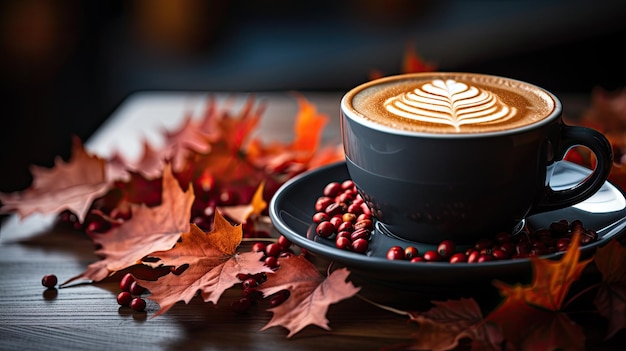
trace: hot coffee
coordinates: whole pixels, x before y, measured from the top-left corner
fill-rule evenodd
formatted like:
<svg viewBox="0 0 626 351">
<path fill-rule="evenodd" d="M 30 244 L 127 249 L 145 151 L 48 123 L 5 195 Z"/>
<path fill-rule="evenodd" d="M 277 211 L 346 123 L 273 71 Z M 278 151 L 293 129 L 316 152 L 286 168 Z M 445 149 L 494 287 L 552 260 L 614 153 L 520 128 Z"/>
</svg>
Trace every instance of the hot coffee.
<svg viewBox="0 0 626 351">
<path fill-rule="evenodd" d="M 458 243 L 470 243 L 500 231 L 514 232 L 522 227 L 526 216 L 568 207 L 589 198 L 605 183 L 612 165 L 612 147 L 603 135 L 592 129 L 565 125 L 562 119 L 562 105 L 556 96 L 534 85 L 507 78 L 473 73 L 454 73 L 430 72 L 383 78 L 363 84 L 346 93 L 341 102 L 341 131 L 347 166 L 350 176 L 377 220 L 377 228 L 381 234 L 392 235 L 409 241 L 437 243 L 448 238 Z M 569 149 L 577 145 L 586 146 L 596 155 L 597 165 L 587 178 L 569 188 L 554 189 L 549 185 L 552 173 Z"/>
<path fill-rule="evenodd" d="M 388 78 L 364 85 L 352 91 L 346 98 L 347 102 L 361 118 L 395 129 L 413 132 L 434 133 L 441 134 L 452 133 L 456 134 L 483 133 L 514 129 L 533 124 L 549 116 L 555 110 L 555 102 L 551 96 L 542 89 L 527 83 L 507 78 L 468 73 L 435 73 L 429 74 Z"/>
</svg>

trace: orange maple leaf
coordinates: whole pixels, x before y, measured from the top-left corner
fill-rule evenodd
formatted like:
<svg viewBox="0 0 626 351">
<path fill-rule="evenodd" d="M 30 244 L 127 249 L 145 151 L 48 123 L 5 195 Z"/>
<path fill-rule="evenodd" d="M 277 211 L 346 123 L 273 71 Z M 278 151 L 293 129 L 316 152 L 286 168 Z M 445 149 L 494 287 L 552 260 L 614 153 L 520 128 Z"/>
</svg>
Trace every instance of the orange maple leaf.
<svg viewBox="0 0 626 351">
<path fill-rule="evenodd" d="M 486 320 L 495 322 L 501 326 L 506 340 L 512 343 L 521 350 L 551 349 L 560 348 L 575 350 L 584 349 L 584 335 L 581 327 L 575 324 L 561 309 L 562 305 L 572 283 L 577 280 L 585 267 L 592 259 L 579 262 L 580 254 L 579 233 L 575 233 L 571 240 L 572 244 L 560 261 L 532 257 L 531 261 L 533 269 L 533 283 L 525 287 L 521 284 L 510 286 L 500 281 L 493 282 L 505 299 L 503 303 L 486 317 Z"/>
<path fill-rule="evenodd" d="M 4 204 L 0 208 L 0 213 L 5 214 L 16 212 L 23 218 L 37 212 L 45 214 L 55 214 L 67 209 L 75 214 L 80 222 L 82 223 L 93 201 L 106 193 L 110 185 L 105 172 L 105 161 L 98 157 L 87 153 L 78 137 L 74 137 L 71 158 L 66 164 L 59 156 L 55 160 L 55 166 L 51 168 L 45 168 L 37 166 L 31 166 L 31 172 L 33 176 L 33 181 L 30 187 L 22 192 L 8 193 L 0 193 L 0 201 Z"/>
<path fill-rule="evenodd" d="M 600 313 L 609 320 L 609 327 L 607 332 L 606 339 L 610 338 L 614 335 L 621 329 L 626 328 L 626 247 L 622 245 L 614 239 L 604 246 L 597 249 L 595 256 L 595 264 L 602 276 L 602 281 L 600 287 L 594 300 L 594 304 Z"/>
<path fill-rule="evenodd" d="M 180 275 L 171 274 L 165 275 L 154 281 L 138 279 L 139 284 L 149 290 L 151 294 L 148 298 L 158 303 L 161 308 L 152 316 L 155 317 L 168 311 L 173 305 L 179 301 L 189 302 L 199 290 L 204 301 L 216 304 L 225 290 L 242 281 L 237 278 L 237 274 L 256 274 L 262 272 L 272 273 L 273 272 L 261 259 L 264 252 L 248 252 L 237 254 L 236 250 L 242 239 L 242 230 L 240 225 L 233 226 L 217 212 L 214 217 L 213 229 L 209 233 L 205 233 L 193 223 L 189 232 L 183 233 L 180 242 L 170 250 L 154 252 L 147 256 L 159 259 L 157 265 L 178 267 L 189 265 Z"/>
<path fill-rule="evenodd" d="M 230 219 L 237 223 L 241 224 L 246 222 L 251 216 L 260 216 L 263 211 L 267 208 L 267 203 L 264 199 L 263 195 L 264 187 L 264 183 L 261 183 L 255 192 L 250 203 L 246 205 L 239 205 L 219 207 L 217 209 Z"/>
<path fill-rule="evenodd" d="M 101 247 L 94 252 L 103 257 L 100 261 L 90 264 L 85 272 L 66 281 L 62 286 L 79 279 L 99 281 L 116 272 L 136 264 L 145 256 L 153 251 L 166 250 L 174 246 L 182 233 L 189 230 L 191 207 L 195 197 L 190 186 L 184 193 L 172 173 L 171 167 L 168 163 L 164 168 L 161 206 L 149 207 L 144 204 L 139 205 L 131 204 L 130 208 L 132 215 L 131 219 L 113 228 L 105 233 L 89 233 L 95 245 Z"/>
<path fill-rule="evenodd" d="M 269 309 L 273 314 L 273 318 L 260 330 L 265 330 L 274 326 L 283 326 L 289 330 L 288 339 L 308 325 L 316 325 L 326 330 L 330 330 L 326 316 L 329 305 L 354 296 L 361 289 L 346 281 L 350 272 L 345 268 L 336 269 L 326 277 L 320 274 L 316 267 L 303 256 L 291 256 L 279 259 L 280 268 L 273 275 L 269 275 L 266 281 L 258 288 L 264 295 L 268 296 L 283 290 L 288 290 L 291 294 L 283 303 L 276 307 Z"/>
<path fill-rule="evenodd" d="M 402 73 L 410 73 L 431 72 L 437 70 L 437 65 L 427 62 L 422 58 L 418 55 L 414 43 L 411 42 L 407 44 L 405 52 L 403 59 L 403 64 Z"/>
</svg>

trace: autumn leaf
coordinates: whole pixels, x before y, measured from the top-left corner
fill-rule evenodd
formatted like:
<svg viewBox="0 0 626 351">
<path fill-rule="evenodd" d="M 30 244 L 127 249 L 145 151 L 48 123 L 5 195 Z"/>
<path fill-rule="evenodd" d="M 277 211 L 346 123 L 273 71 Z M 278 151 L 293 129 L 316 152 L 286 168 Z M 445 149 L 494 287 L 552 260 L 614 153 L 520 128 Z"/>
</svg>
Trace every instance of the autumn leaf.
<svg viewBox="0 0 626 351">
<path fill-rule="evenodd" d="M 205 233 L 193 223 L 189 232 L 183 233 L 180 241 L 170 250 L 154 252 L 147 256 L 160 259 L 155 263 L 162 266 L 182 267 L 188 265 L 180 275 L 170 274 L 161 277 L 155 281 L 137 279 L 138 283 L 151 292 L 150 299 L 158 303 L 160 308 L 152 317 L 163 314 L 179 301 L 189 302 L 199 290 L 204 301 L 216 304 L 225 290 L 240 282 L 237 274 L 256 274 L 262 272 L 274 272 L 261 261 L 264 252 L 254 252 L 236 253 L 237 248 L 242 239 L 242 230 L 240 225 L 233 226 L 217 212 L 214 217 L 213 229 L 209 233 Z"/>
<path fill-rule="evenodd" d="M 250 203 L 246 205 L 238 205 L 230 206 L 218 207 L 218 210 L 224 215 L 235 222 L 240 224 L 244 223 L 252 216 L 260 216 L 263 210 L 267 209 L 267 203 L 264 199 L 263 195 L 264 187 L 264 183 L 261 183 L 255 192 Z"/>
<path fill-rule="evenodd" d="M 269 309 L 273 314 L 273 318 L 260 330 L 265 330 L 274 326 L 283 326 L 289 330 L 288 338 L 297 333 L 308 325 L 315 325 L 330 331 L 326 314 L 330 305 L 353 296 L 361 289 L 346 280 L 350 272 L 345 268 L 336 269 L 326 277 L 320 274 L 316 267 L 303 256 L 292 256 L 279 259 L 280 267 L 275 274 L 268 276 L 267 281 L 260 285 L 259 289 L 266 297 L 283 290 L 288 290 L 290 295 L 284 302 L 276 307 Z"/>
<path fill-rule="evenodd" d="M 471 338 L 472 350 L 500 350 L 503 339 L 500 329 L 496 324 L 484 321 L 480 308 L 474 299 L 463 298 L 458 300 L 432 301 L 433 307 L 424 313 L 414 312 L 409 312 L 410 319 L 420 325 L 414 336 L 415 340 L 407 349 L 442 351 L 455 349 L 463 338 Z"/>
<path fill-rule="evenodd" d="M 609 322 L 609 327 L 607 332 L 606 339 L 610 338 L 614 335 L 621 329 L 626 328 L 626 247 L 622 245 L 616 240 L 611 240 L 608 244 L 597 249 L 595 256 L 595 264 L 602 276 L 602 282 L 595 298 L 594 303 L 600 314 L 607 318 Z"/>
<path fill-rule="evenodd" d="M 45 168 L 37 166 L 31 166 L 31 171 L 33 178 L 33 182 L 29 188 L 22 192 L 8 193 L 0 193 L 0 200 L 3 205 L 0 209 L 0 214 L 7 214 L 16 212 L 23 218 L 37 212 L 45 214 L 56 214 L 66 210 L 73 212 L 82 223 L 94 200 L 104 195 L 108 190 L 110 185 L 105 175 L 105 161 L 98 157 L 87 153 L 78 137 L 74 137 L 71 158 L 68 162 L 64 162 L 61 158 L 57 157 L 53 168 Z"/>
<path fill-rule="evenodd" d="M 519 350 L 529 350 L 562 348 L 569 350 L 584 350 L 584 334 L 581 327 L 575 324 L 561 309 L 565 298 L 572 283 L 577 280 L 585 267 L 592 259 L 579 262 L 580 254 L 579 233 L 575 233 L 571 240 L 571 246 L 559 261 L 534 257 L 530 260 L 533 268 L 533 279 L 531 284 L 526 286 L 521 284 L 510 286 L 500 281 L 494 281 L 494 284 L 505 298 L 504 302 L 487 316 L 485 320 L 495 322 L 501 326 L 505 339 L 514 344 Z"/>
<path fill-rule="evenodd" d="M 177 241 L 182 233 L 189 230 L 191 206 L 194 200 L 193 188 L 189 187 L 184 193 L 181 189 L 168 164 L 164 169 L 163 180 L 163 189 L 161 205 L 154 207 L 149 207 L 144 204 L 139 205 L 131 204 L 132 219 L 125 222 L 105 233 L 88 233 L 96 246 L 100 247 L 95 253 L 105 258 L 94 263 L 90 264 L 85 272 L 66 281 L 62 286 L 79 279 L 99 281 L 116 272 L 138 263 L 145 256 L 154 251 L 171 249 Z"/>
<path fill-rule="evenodd" d="M 163 173 L 163 168 L 167 160 L 167 159 L 162 150 L 151 146 L 146 140 L 144 140 L 142 150 L 143 148 L 142 154 L 138 160 L 129 160 L 121 153 L 116 151 L 108 160 L 106 165 L 108 177 L 108 179 L 115 180 L 127 180 L 129 171 L 141 174 L 143 176 L 148 179 L 157 179 L 161 177 Z"/>
<path fill-rule="evenodd" d="M 402 73 L 412 73 L 431 72 L 437 70 L 437 65 L 426 61 L 421 57 L 418 54 L 414 43 L 411 41 L 406 44 L 405 52 L 403 56 L 402 65 Z M 381 71 L 377 70 L 371 70 L 369 75 L 369 79 L 372 80 L 384 77 L 384 75 Z"/>
</svg>

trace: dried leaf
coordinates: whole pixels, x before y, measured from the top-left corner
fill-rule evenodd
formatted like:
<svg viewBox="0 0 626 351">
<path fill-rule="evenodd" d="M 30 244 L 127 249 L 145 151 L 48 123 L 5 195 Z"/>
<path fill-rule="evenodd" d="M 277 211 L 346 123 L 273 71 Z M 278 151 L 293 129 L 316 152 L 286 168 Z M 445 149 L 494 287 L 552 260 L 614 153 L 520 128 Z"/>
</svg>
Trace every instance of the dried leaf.
<svg viewBox="0 0 626 351">
<path fill-rule="evenodd" d="M 150 299 L 158 303 L 161 308 L 153 315 L 155 317 L 164 313 L 179 301 L 189 302 L 199 290 L 204 301 L 216 304 L 225 290 L 240 282 L 237 274 L 256 274 L 262 272 L 272 273 L 271 269 L 263 264 L 261 252 L 248 252 L 239 254 L 235 252 L 242 239 L 241 225 L 233 226 L 218 213 L 216 213 L 212 230 L 208 233 L 204 232 L 195 225 L 191 224 L 191 230 L 183 234 L 180 241 L 174 248 L 165 251 L 153 252 L 148 256 L 160 259 L 156 264 L 177 267 L 189 265 L 180 275 L 170 274 L 164 276 L 155 281 L 137 279 L 140 284 L 151 292 Z"/>
<path fill-rule="evenodd" d="M 288 290 L 290 294 L 286 301 L 276 307 L 269 309 L 273 314 L 272 319 L 260 330 L 265 330 L 274 326 L 283 326 L 289 330 L 287 337 L 293 336 L 308 325 L 315 325 L 330 331 L 326 314 L 330 305 L 353 296 L 359 291 L 361 287 L 356 287 L 346 280 L 350 272 L 345 268 L 335 270 L 326 277 L 322 276 L 314 265 L 303 256 L 292 256 L 279 259 L 280 267 L 275 274 L 269 275 L 267 281 L 260 285 L 259 289 L 264 295 L 268 296 L 283 290 Z"/>
<path fill-rule="evenodd" d="M 453 349 L 459 345 L 459 341 L 465 338 L 472 339 L 472 350 L 500 350 L 503 338 L 499 327 L 493 323 L 483 321 L 482 311 L 474 299 L 461 299 L 460 300 L 432 301 L 434 307 L 424 313 L 410 312 L 409 315 L 412 321 L 419 323 L 419 330 L 414 334 L 415 341 L 408 349 L 421 350 L 443 351 Z"/>
<path fill-rule="evenodd" d="M 31 166 L 31 172 L 33 176 L 33 182 L 30 188 L 24 191 L 6 194 L 0 193 L 0 201 L 4 204 L 0 209 L 0 213 L 5 214 L 16 212 L 23 218 L 37 212 L 45 214 L 56 214 L 66 210 L 73 212 L 82 223 L 93 201 L 107 192 L 110 185 L 105 176 L 105 162 L 101 158 L 88 154 L 78 138 L 74 136 L 71 159 L 67 163 L 57 156 L 54 167 L 50 169 L 36 166 Z"/>
<path fill-rule="evenodd" d="M 149 207 L 143 204 L 139 205 L 131 205 L 132 219 L 112 228 L 109 232 L 90 234 L 94 244 L 100 247 L 95 253 L 105 258 L 94 263 L 90 264 L 85 272 L 66 281 L 63 285 L 79 279 L 99 281 L 114 273 L 137 263 L 145 256 L 154 251 L 171 249 L 182 233 L 189 230 L 191 206 L 194 200 L 193 190 L 190 186 L 187 191 L 183 192 L 171 171 L 169 163 L 164 170 L 163 181 L 163 192 L 161 205 L 154 207 Z"/>
<path fill-rule="evenodd" d="M 602 276 L 602 281 L 597 294 L 594 300 L 594 304 L 600 313 L 609 320 L 609 326 L 606 337 L 608 339 L 615 335 L 621 329 L 626 328 L 626 247 L 622 245 L 616 240 L 611 240 L 608 244 L 598 249 L 595 255 L 595 263 Z"/>
<path fill-rule="evenodd" d="M 513 344 L 520 350 L 552 349 L 559 348 L 570 350 L 579 350 L 584 349 L 584 335 L 582 328 L 569 319 L 566 313 L 560 310 L 571 285 L 580 275 L 591 259 L 579 262 L 580 253 L 579 248 L 579 233 L 575 233 L 571 240 L 572 244 L 563 257 L 558 261 L 540 258 L 532 258 L 533 280 L 531 285 L 525 286 L 518 284 L 511 286 L 496 280 L 494 284 L 505 298 L 504 302 L 487 316 L 485 320 L 495 322 L 501 326 L 505 339 Z"/>
<path fill-rule="evenodd" d="M 264 187 L 264 183 L 261 183 L 255 192 L 250 203 L 246 205 L 239 205 L 220 207 L 217 209 L 221 212 L 226 216 L 235 222 L 240 224 L 244 223 L 252 216 L 260 216 L 263 211 L 267 208 L 267 203 L 264 199 L 263 195 Z"/>
</svg>

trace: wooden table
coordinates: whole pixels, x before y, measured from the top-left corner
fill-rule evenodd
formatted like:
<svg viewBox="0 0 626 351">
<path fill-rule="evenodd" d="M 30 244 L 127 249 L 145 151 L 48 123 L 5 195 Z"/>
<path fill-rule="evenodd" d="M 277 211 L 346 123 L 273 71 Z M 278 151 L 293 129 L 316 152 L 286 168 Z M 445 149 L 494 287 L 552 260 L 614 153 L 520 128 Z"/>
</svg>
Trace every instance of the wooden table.
<svg viewBox="0 0 626 351">
<path fill-rule="evenodd" d="M 330 322 L 331 332 L 311 325 L 291 338 L 286 338 L 287 330 L 279 326 L 259 331 L 272 317 L 267 304 L 258 304 L 247 314 L 235 314 L 229 304 L 242 296 L 239 289 L 229 289 L 216 306 L 195 297 L 189 304 L 179 303 L 163 315 L 150 319 L 159 306 L 148 300 L 147 313 L 133 313 L 129 308 L 120 308 L 115 299 L 120 287 L 114 278 L 100 283 L 48 290 L 41 285 L 41 278 L 46 274 L 56 274 L 61 282 L 83 272 L 88 265 L 98 259 L 93 253 L 92 243 L 84 234 L 54 226 L 52 217 L 34 215 L 21 222 L 12 216 L 3 222 L 0 234 L 0 350 L 255 350 L 375 350 L 411 341 L 411 334 L 417 330 L 417 324 L 408 323 L 408 317 L 384 310 L 356 297 L 330 306 L 327 316 Z M 118 147 L 131 156 L 139 155 L 142 134 L 152 143 L 160 143 L 157 126 L 176 126 L 181 120 L 185 109 L 199 110 L 208 95 L 201 93 L 144 92 L 131 95 L 121 104 L 108 121 L 86 144 L 88 150 L 107 157 Z M 269 105 L 260 129 L 263 139 L 282 138 L 289 140 L 297 106 L 294 97 L 288 93 L 254 94 L 257 99 L 268 99 Z M 325 143 L 339 142 L 338 104 L 341 94 L 311 93 L 304 96 L 332 118 L 324 138 Z M 626 334 L 624 330 L 609 342 L 603 342 L 604 326 L 601 320 L 577 320 L 589 331 L 588 341 L 589 349 L 617 350 L 626 345 Z M 408 307 L 418 302 L 410 293 L 396 292 L 362 282 L 370 297 L 393 300 Z M 314 262 L 323 270 L 329 263 L 315 257 Z"/>
</svg>

